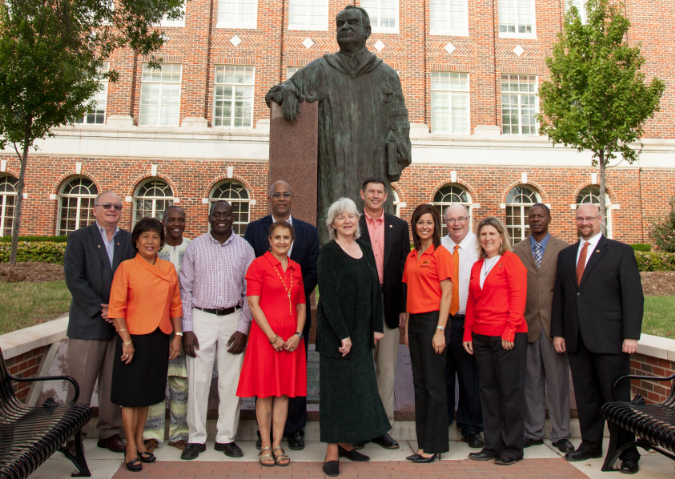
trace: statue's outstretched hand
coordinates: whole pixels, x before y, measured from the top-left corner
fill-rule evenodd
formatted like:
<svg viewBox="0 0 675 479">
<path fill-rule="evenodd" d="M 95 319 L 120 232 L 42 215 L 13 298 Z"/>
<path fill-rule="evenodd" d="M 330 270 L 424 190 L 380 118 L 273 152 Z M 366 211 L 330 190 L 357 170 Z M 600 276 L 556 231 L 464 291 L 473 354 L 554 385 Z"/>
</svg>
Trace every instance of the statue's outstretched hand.
<svg viewBox="0 0 675 479">
<path fill-rule="evenodd" d="M 284 117 L 288 120 L 295 121 L 299 112 L 299 103 L 298 99 L 296 95 L 293 91 L 287 90 L 283 94 L 282 105 L 282 109 Z"/>
</svg>

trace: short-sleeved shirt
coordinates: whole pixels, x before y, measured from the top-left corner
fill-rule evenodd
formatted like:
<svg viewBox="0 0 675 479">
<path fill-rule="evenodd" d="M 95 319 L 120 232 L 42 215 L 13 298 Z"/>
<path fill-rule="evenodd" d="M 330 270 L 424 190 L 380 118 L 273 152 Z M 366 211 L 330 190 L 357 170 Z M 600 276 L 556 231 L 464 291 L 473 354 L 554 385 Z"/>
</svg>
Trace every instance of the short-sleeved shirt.
<svg viewBox="0 0 675 479">
<path fill-rule="evenodd" d="M 420 314 L 439 310 L 442 296 L 440 282 L 447 279 L 454 281 L 454 264 L 452 256 L 446 248 L 441 245 L 436 249 L 432 244 L 418 259 L 416 250 L 412 250 L 407 257 L 402 281 L 407 284 L 407 312 L 411 314 Z"/>
</svg>

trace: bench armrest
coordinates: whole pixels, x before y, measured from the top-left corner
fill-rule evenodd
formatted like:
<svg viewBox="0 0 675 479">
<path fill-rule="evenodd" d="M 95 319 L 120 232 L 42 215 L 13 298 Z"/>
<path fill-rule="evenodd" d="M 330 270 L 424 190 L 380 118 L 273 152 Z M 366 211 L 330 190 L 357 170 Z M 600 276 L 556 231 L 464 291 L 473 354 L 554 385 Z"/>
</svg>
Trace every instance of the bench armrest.
<svg viewBox="0 0 675 479">
<path fill-rule="evenodd" d="M 22 378 L 16 377 L 7 372 L 7 377 L 13 381 L 22 382 L 52 381 L 57 380 L 62 380 L 69 381 L 73 385 L 75 389 L 75 393 L 73 398 L 69 404 L 75 404 L 79 397 L 79 386 L 74 378 L 67 376 L 60 376 L 40 377 Z"/>
<path fill-rule="evenodd" d="M 618 385 L 622 380 L 627 379 L 631 380 L 632 379 L 640 379 L 656 381 L 671 381 L 675 379 L 675 373 L 670 376 L 666 377 L 649 376 L 645 376 L 631 375 L 623 376 L 617 379 L 613 387 L 613 396 L 616 401 L 616 389 Z"/>
</svg>

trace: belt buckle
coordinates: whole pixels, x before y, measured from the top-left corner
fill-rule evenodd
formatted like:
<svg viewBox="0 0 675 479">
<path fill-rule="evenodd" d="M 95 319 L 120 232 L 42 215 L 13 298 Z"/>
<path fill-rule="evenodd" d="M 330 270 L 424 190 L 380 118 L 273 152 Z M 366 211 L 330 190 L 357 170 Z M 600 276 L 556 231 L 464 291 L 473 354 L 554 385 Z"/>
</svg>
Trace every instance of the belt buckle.
<svg viewBox="0 0 675 479">
<path fill-rule="evenodd" d="M 225 314 L 224 311 L 225 313 L 225 308 L 219 308 L 216 313 L 216 315 L 217 315 L 221 316 Z"/>
</svg>

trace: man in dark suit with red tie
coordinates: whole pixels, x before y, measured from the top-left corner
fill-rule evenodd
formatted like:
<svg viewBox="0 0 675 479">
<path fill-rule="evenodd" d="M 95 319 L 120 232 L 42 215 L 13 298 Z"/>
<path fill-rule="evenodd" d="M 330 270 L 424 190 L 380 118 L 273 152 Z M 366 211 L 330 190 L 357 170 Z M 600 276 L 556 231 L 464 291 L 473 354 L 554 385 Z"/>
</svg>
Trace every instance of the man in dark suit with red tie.
<svg viewBox="0 0 675 479">
<path fill-rule="evenodd" d="M 630 401 L 630 381 L 622 381 L 616 391 L 616 399 L 613 394 L 613 385 L 619 377 L 630 374 L 630 354 L 636 352 L 641 331 L 644 301 L 640 275 L 633 250 L 630 246 L 605 238 L 601 232 L 601 217 L 598 207 L 592 204 L 584 204 L 576 211 L 576 221 L 580 242 L 559 252 L 551 322 L 551 333 L 556 351 L 560 353 L 567 351 L 572 374 L 582 438 L 582 443 L 577 450 L 566 454 L 567 461 L 580 461 L 602 457 L 602 445 L 605 420 L 601 414 L 602 404 L 612 401 Z M 638 472 L 639 453 L 634 446 L 622 452 L 620 472 L 632 474 Z M 617 448 L 634 440 L 634 434 L 619 428 Z"/>
</svg>

